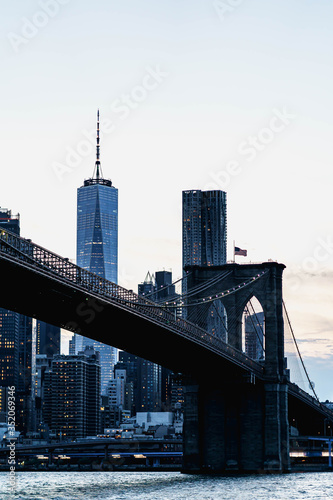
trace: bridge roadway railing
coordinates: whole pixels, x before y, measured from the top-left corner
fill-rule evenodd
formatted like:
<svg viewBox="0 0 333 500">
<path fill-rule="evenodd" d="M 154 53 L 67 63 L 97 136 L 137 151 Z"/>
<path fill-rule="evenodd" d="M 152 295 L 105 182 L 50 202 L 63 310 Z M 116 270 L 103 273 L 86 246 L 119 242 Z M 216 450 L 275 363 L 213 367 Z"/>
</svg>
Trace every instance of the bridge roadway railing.
<svg viewBox="0 0 333 500">
<path fill-rule="evenodd" d="M 253 360 L 240 351 L 229 345 L 219 338 L 212 335 L 195 324 L 181 318 L 176 318 L 173 313 L 154 302 L 101 277 L 70 262 L 68 258 L 64 258 L 46 249 L 31 242 L 31 240 L 20 237 L 4 229 L 0 229 L 0 254 L 44 274 L 51 275 L 57 279 L 61 278 L 67 282 L 88 292 L 97 294 L 116 303 L 122 307 L 174 331 L 218 353 L 231 360 L 236 364 L 250 371 L 256 372 L 256 374 L 262 376 L 264 371 L 262 365 Z"/>
</svg>

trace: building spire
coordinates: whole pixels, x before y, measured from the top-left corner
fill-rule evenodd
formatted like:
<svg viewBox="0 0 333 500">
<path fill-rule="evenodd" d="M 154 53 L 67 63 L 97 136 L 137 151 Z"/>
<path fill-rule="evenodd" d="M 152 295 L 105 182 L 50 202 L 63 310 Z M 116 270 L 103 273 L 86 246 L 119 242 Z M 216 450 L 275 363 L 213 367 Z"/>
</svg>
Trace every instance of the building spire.
<svg viewBox="0 0 333 500">
<path fill-rule="evenodd" d="M 100 157 L 100 116 L 99 109 L 97 109 L 97 121 L 96 154 L 96 158 L 95 165 L 92 178 L 90 178 L 84 181 L 84 186 L 88 186 L 92 185 L 99 184 L 105 185 L 111 187 L 112 185 L 111 180 L 103 178 L 103 174 L 101 166 Z"/>
<path fill-rule="evenodd" d="M 101 167 L 100 162 L 100 129 L 99 112 L 99 108 L 97 111 L 97 135 L 96 154 L 96 179 L 99 180 L 100 178 L 100 171 Z"/>
</svg>

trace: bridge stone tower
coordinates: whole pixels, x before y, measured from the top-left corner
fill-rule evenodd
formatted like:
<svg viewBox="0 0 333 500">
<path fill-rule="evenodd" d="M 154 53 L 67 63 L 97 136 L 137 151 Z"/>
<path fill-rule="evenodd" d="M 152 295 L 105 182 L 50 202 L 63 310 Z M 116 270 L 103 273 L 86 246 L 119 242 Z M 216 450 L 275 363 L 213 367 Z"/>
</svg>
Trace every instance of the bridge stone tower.
<svg viewBox="0 0 333 500">
<path fill-rule="evenodd" d="M 221 361 L 220 366 L 200 366 L 196 375 L 185 379 L 184 459 L 183 472 L 267 471 L 282 472 L 290 470 L 289 449 L 288 401 L 287 387 L 288 377 L 284 355 L 284 336 L 282 290 L 282 276 L 285 265 L 273 262 L 260 264 L 229 264 L 214 267 L 188 266 L 188 291 L 193 288 L 216 277 L 224 271 L 230 272 L 223 280 L 214 284 L 208 289 L 195 295 L 196 300 L 209 296 L 214 296 L 224 290 L 238 290 L 221 298 L 227 314 L 228 332 L 228 343 L 238 350 L 242 350 L 242 318 L 245 306 L 252 297 L 256 297 L 262 306 L 265 318 L 265 360 L 259 363 L 264 364 L 264 375 L 261 380 L 252 373 Z M 188 307 L 188 320 L 197 323 L 207 305 L 203 304 L 192 308 Z M 253 281 L 248 287 L 242 284 L 261 274 L 261 278 Z"/>
</svg>

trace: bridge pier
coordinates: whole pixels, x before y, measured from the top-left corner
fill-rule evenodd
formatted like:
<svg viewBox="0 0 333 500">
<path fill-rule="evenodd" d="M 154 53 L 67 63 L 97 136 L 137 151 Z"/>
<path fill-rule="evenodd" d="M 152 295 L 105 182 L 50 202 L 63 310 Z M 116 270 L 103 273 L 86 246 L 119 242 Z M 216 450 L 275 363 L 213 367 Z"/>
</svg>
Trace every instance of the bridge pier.
<svg viewBox="0 0 333 500">
<path fill-rule="evenodd" d="M 229 270 L 229 275 L 223 279 L 224 290 L 236 290 L 219 297 L 226 311 L 228 328 L 228 344 L 238 352 L 242 351 L 242 323 L 243 313 L 247 303 L 253 296 L 257 298 L 263 309 L 265 321 L 265 337 L 264 341 L 265 359 L 261 364 L 264 368 L 263 376 L 255 380 L 254 373 L 221 363 L 220 367 L 203 369 L 204 374 L 197 376 L 197 388 L 195 394 L 193 382 L 185 391 L 184 446 L 184 472 L 193 470 L 219 472 L 229 471 L 258 472 L 282 472 L 290 470 L 289 450 L 288 399 L 288 378 L 284 355 L 284 332 L 282 302 L 282 277 L 284 265 L 272 262 L 260 264 L 228 264 L 224 266 L 188 266 L 188 290 L 194 289 L 203 283 L 207 283 L 224 270 Z M 213 281 L 210 289 L 199 287 L 195 297 L 199 305 L 189 310 L 188 319 L 194 322 L 201 316 L 205 318 L 206 302 L 199 303 L 207 294 L 218 297 L 222 284 L 218 281 Z M 249 287 L 242 286 L 250 279 L 254 280 Z M 263 272 L 265 276 L 256 280 Z M 208 323 L 202 327 L 208 330 Z"/>
<path fill-rule="evenodd" d="M 184 472 L 200 472 L 202 467 L 201 454 L 200 425 L 199 394 L 199 385 L 194 381 L 188 381 L 184 387 L 184 416 L 183 439 L 184 446 L 186 450 L 183 455 L 183 468 Z"/>
<path fill-rule="evenodd" d="M 265 383 L 265 433 L 264 437 L 265 447 L 265 453 L 264 470 L 271 471 L 281 472 L 290 470 L 289 445 L 289 430 L 288 415 L 287 388 L 287 384 Z"/>
<path fill-rule="evenodd" d="M 184 430 L 184 450 L 183 473 L 225 473 L 229 472 L 240 473 L 248 472 L 260 473 L 271 472 L 280 473 L 289 471 L 290 467 L 289 456 L 289 437 L 287 395 L 287 385 L 255 383 L 247 380 L 238 379 L 213 385 L 203 381 L 199 383 L 191 382 L 185 385 Z"/>
</svg>

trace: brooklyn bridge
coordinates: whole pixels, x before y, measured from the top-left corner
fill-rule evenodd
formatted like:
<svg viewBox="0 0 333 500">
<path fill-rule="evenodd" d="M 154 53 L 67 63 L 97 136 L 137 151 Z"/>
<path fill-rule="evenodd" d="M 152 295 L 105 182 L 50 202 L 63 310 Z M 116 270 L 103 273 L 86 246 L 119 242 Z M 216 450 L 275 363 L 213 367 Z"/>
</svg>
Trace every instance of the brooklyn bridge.
<svg viewBox="0 0 333 500">
<path fill-rule="evenodd" d="M 319 435 L 325 422 L 333 422 L 333 413 L 314 396 L 309 394 L 291 382 L 285 350 L 284 328 L 292 330 L 283 296 L 283 264 L 275 262 L 244 264 L 229 263 L 221 266 L 191 266 L 186 269 L 186 292 L 170 301 L 158 303 L 115 284 L 74 264 L 67 259 L 5 230 L 0 231 L 0 273 L 3 282 L 13 283 L 1 295 L 0 306 L 26 315 L 113 346 L 157 363 L 182 375 L 185 395 L 183 447 L 183 472 L 286 472 L 290 470 L 290 429 L 295 421 L 301 436 Z M 254 360 L 243 352 L 242 320 L 244 311 L 254 297 L 260 302 L 265 318 L 262 338 L 263 356 Z M 209 325 L 209 312 L 213 306 L 219 311 L 222 303 L 224 314 L 220 319 L 225 329 L 223 335 L 217 335 Z"/>
</svg>

